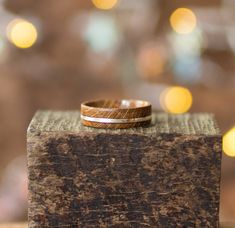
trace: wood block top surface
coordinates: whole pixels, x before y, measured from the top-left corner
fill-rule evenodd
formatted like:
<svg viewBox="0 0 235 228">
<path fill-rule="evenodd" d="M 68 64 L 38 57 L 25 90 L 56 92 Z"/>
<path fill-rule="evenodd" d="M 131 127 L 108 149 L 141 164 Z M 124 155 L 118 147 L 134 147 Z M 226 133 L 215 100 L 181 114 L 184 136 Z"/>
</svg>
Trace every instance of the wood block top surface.
<svg viewBox="0 0 235 228">
<path fill-rule="evenodd" d="M 79 111 L 38 111 L 35 115 L 29 126 L 28 131 L 28 136 L 40 132 L 66 132 L 77 133 L 81 132 L 92 133 L 101 133 L 118 134 L 122 133 L 139 134 L 173 134 L 196 135 L 206 135 L 211 136 L 220 135 L 220 131 L 214 118 L 213 114 L 203 113 L 188 114 L 176 115 L 164 113 L 153 113 L 153 116 L 151 125 L 147 127 L 134 128 L 128 129 L 97 129 L 86 127 L 81 124 Z"/>
</svg>

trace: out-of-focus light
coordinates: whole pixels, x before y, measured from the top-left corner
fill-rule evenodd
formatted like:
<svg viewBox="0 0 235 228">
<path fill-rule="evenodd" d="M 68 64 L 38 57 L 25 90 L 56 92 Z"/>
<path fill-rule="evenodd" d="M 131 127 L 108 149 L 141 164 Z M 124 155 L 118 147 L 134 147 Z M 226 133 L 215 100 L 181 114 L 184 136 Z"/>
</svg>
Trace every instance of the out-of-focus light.
<svg viewBox="0 0 235 228">
<path fill-rule="evenodd" d="M 197 27 L 192 33 L 183 35 L 183 36 L 173 31 L 169 37 L 173 50 L 172 60 L 171 60 L 175 78 L 178 83 L 183 84 L 193 84 L 198 82 L 201 76 L 202 66 L 202 62 L 201 57 L 203 41 L 203 36 L 202 31 Z"/>
<path fill-rule="evenodd" d="M 107 52 L 107 50 L 110 54 L 115 48 L 118 44 L 119 40 L 119 33 L 116 25 L 114 20 L 113 19 L 110 15 L 105 15 L 100 13 L 96 13 L 92 15 L 91 16 L 87 26 L 83 33 L 83 37 L 87 42 L 91 50 L 98 53 Z"/>
<path fill-rule="evenodd" d="M 118 0 L 92 0 L 92 1 L 96 8 L 97 7 L 98 9 L 107 10 L 108 10 L 114 7 L 118 2 Z"/>
<path fill-rule="evenodd" d="M 177 57 L 181 57 L 187 55 L 195 56 L 199 56 L 201 55 L 204 38 L 203 35 L 202 30 L 199 29 L 201 28 L 196 28 L 192 33 L 188 34 L 186 34 L 183 36 L 177 33 L 172 32 L 170 36 L 169 37 L 170 42 L 173 48 L 174 54 Z"/>
<path fill-rule="evenodd" d="M 182 84 L 192 84 L 197 83 L 201 76 L 202 67 L 201 60 L 199 57 L 195 56 L 188 56 L 186 55 L 185 57 L 177 58 L 173 63 L 173 69 L 177 82 L 181 83 Z"/>
<path fill-rule="evenodd" d="M 151 44 L 142 48 L 138 56 L 138 69 L 140 72 L 141 76 L 148 79 L 154 78 L 159 75 L 163 73 L 165 67 L 166 61 L 166 59 L 165 54 L 163 49 L 153 44 Z"/>
<path fill-rule="evenodd" d="M 7 36 L 8 38 L 16 47 L 21 48 L 29 48 L 36 42 L 37 38 L 37 31 L 35 26 L 31 23 L 25 20 L 21 19 L 15 19 L 9 23 L 7 27 Z"/>
<path fill-rule="evenodd" d="M 235 157 L 235 127 L 233 128 L 226 133 L 223 137 L 223 150 L 226 155 L 233 157 Z"/>
<path fill-rule="evenodd" d="M 175 10 L 170 17 L 170 23 L 174 31 L 180 34 L 187 34 L 192 32 L 195 28 L 197 24 L 197 20 L 195 15 L 193 11 L 187 8 L 179 8 Z"/>
<path fill-rule="evenodd" d="M 163 109 L 168 112 L 176 114 L 179 114 L 187 112 L 191 107 L 192 106 L 193 98 L 191 93 L 187 88 L 176 86 L 172 87 L 170 87 L 164 90 L 160 96 L 160 103 Z"/>
</svg>

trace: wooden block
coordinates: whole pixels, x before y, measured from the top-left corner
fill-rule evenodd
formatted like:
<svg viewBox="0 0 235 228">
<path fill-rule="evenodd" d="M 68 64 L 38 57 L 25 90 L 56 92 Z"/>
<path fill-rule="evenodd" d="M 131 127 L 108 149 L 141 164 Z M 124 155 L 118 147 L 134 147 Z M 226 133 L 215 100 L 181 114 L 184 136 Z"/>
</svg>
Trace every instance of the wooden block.
<svg viewBox="0 0 235 228">
<path fill-rule="evenodd" d="M 28 131 L 28 160 L 29 182 L 29 227 L 149 227 L 219 227 L 219 195 L 221 164 L 221 136 L 212 115 L 206 114 L 178 115 L 154 114 L 153 123 L 149 127 L 143 128 L 115 130 L 105 129 L 95 129 L 82 126 L 80 122 L 80 115 L 78 111 L 64 112 L 54 112 L 46 111 L 37 113 L 30 124 Z"/>
</svg>

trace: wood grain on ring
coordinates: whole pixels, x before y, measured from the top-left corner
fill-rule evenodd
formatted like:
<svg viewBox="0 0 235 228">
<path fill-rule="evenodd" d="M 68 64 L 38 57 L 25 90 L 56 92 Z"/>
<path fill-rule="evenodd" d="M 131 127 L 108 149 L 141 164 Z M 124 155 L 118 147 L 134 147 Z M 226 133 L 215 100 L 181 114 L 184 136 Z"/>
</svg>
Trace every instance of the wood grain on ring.
<svg viewBox="0 0 235 228">
<path fill-rule="evenodd" d="M 126 120 L 138 118 L 143 118 L 151 116 L 151 105 L 148 101 L 132 100 L 100 100 L 96 101 L 85 102 L 81 104 L 81 115 L 83 116 L 95 118 L 103 118 L 119 120 L 125 119 Z M 112 123 L 98 122 L 85 120 L 82 118 L 83 125 L 91 127 L 100 128 L 112 128 L 116 129 L 121 128 L 127 128 L 147 126 L 151 123 L 151 119 L 138 122 L 130 123 Z"/>
</svg>

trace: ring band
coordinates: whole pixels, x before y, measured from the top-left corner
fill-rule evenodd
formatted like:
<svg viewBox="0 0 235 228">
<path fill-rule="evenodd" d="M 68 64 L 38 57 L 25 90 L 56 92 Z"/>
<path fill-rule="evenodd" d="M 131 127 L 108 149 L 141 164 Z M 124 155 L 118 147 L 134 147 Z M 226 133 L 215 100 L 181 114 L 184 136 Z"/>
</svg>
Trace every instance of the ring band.
<svg viewBox="0 0 235 228">
<path fill-rule="evenodd" d="M 83 125 L 91 127 L 100 128 L 115 128 L 113 129 L 122 128 L 128 128 L 145 126 L 151 123 L 151 105 L 148 101 L 134 100 L 99 100 L 97 101 L 93 101 L 85 102 L 81 104 L 81 120 Z"/>
</svg>

